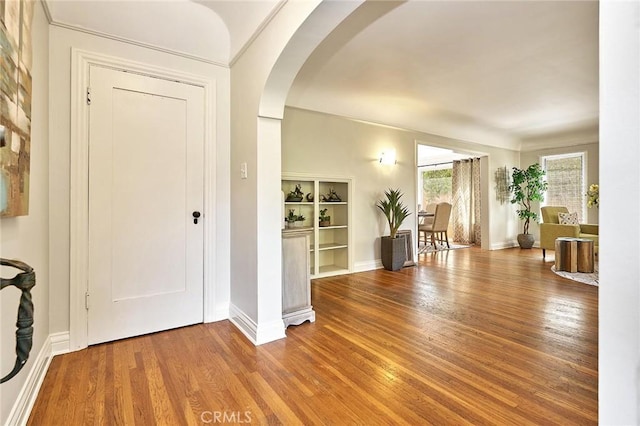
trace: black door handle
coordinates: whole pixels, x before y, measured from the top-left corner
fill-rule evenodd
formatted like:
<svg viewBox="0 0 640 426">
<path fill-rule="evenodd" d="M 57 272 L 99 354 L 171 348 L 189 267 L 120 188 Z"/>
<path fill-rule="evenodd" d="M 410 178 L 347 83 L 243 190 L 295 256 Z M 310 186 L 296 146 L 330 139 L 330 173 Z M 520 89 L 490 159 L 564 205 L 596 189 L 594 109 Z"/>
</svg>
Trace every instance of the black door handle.
<svg viewBox="0 0 640 426">
<path fill-rule="evenodd" d="M 194 220 L 194 224 L 196 224 L 198 223 L 198 219 L 201 217 L 201 213 L 198 211 L 194 211 L 192 214 Z"/>
</svg>

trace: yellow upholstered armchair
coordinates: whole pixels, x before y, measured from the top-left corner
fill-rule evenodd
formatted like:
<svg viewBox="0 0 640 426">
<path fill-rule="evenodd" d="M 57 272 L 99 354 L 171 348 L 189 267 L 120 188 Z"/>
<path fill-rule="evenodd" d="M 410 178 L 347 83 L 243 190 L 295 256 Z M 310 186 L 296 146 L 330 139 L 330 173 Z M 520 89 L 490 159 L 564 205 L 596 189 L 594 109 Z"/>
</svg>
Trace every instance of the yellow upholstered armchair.
<svg viewBox="0 0 640 426">
<path fill-rule="evenodd" d="M 552 206 L 546 206 L 541 208 L 543 221 L 540 225 L 540 246 L 543 251 L 543 258 L 545 257 L 546 249 L 555 250 L 555 239 L 561 237 L 586 238 L 594 240 L 594 249 L 597 254 L 598 247 L 598 225 L 587 224 L 565 225 L 560 223 L 558 213 L 570 213 L 566 207 Z"/>
</svg>

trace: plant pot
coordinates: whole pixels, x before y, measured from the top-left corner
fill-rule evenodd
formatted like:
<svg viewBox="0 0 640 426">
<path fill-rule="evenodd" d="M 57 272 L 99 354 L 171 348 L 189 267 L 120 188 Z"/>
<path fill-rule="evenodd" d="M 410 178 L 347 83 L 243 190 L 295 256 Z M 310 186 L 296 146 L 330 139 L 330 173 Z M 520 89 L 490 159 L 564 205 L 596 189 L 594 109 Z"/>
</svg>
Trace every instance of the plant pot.
<svg viewBox="0 0 640 426">
<path fill-rule="evenodd" d="M 391 238 L 387 236 L 381 238 L 381 257 L 382 263 L 385 269 L 391 271 L 395 271 L 402 268 L 406 260 L 406 243 L 404 237 Z"/>
<path fill-rule="evenodd" d="M 531 249 L 533 246 L 535 241 L 535 237 L 531 234 L 518 234 L 517 239 L 519 246 L 523 249 Z"/>
<path fill-rule="evenodd" d="M 319 221 L 319 226 L 322 227 L 326 227 L 330 226 L 330 221 Z"/>
</svg>

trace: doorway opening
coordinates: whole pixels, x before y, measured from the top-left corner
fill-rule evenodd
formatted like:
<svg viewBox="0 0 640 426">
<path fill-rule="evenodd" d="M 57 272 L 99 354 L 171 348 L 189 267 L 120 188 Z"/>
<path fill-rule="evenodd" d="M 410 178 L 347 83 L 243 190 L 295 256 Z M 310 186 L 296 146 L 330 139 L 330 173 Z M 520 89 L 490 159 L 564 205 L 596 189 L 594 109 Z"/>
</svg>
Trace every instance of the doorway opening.
<svg viewBox="0 0 640 426">
<path fill-rule="evenodd" d="M 418 252 L 436 251 L 453 247 L 466 247 L 480 243 L 480 160 L 471 155 L 440 147 L 418 144 L 417 149 L 417 170 Z"/>
</svg>

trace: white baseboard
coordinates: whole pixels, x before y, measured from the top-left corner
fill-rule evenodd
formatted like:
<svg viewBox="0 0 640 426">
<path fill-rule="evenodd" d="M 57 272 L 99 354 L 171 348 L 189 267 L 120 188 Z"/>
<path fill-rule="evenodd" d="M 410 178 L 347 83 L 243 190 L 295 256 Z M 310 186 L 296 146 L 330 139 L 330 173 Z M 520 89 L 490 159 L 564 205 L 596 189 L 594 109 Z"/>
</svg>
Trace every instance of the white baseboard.
<svg viewBox="0 0 640 426">
<path fill-rule="evenodd" d="M 282 319 L 278 319 L 267 323 L 262 323 L 258 324 L 258 331 L 257 335 L 256 344 L 259 345 L 267 343 L 284 338 L 286 338 L 284 321 Z"/>
<path fill-rule="evenodd" d="M 229 319 L 229 302 L 221 303 L 214 306 L 213 309 L 205 310 L 204 316 L 202 322 L 206 324 L 208 323 L 220 321 L 224 320 Z"/>
<path fill-rule="evenodd" d="M 26 425 L 42 384 L 45 377 L 53 356 L 64 353 L 69 352 L 69 332 L 50 334 L 45 341 L 40 351 L 35 359 L 31 369 L 7 419 L 6 426 L 19 426 Z"/>
<path fill-rule="evenodd" d="M 506 241 L 498 243 L 491 244 L 490 249 L 491 250 L 499 250 L 509 248 L 518 247 L 518 245 L 517 241 L 513 240 L 514 241 Z"/>
<path fill-rule="evenodd" d="M 236 326 L 252 343 L 256 344 L 257 330 L 257 324 L 249 317 L 242 311 L 233 304 L 230 304 L 230 313 L 229 318 L 230 322 Z"/>
<path fill-rule="evenodd" d="M 62 332 L 58 333 L 50 334 L 49 338 L 51 342 L 51 355 L 53 356 L 68 353 L 70 352 L 70 341 L 69 332 Z"/>
<path fill-rule="evenodd" d="M 216 306 L 215 313 L 215 317 L 213 321 L 219 321 L 224 320 L 229 318 L 230 314 L 229 302 L 225 303 L 226 304 Z"/>
<path fill-rule="evenodd" d="M 236 306 L 232 304 L 230 306 L 230 311 L 229 320 L 256 346 L 286 337 L 284 323 L 281 319 L 270 323 L 262 324 L 258 324 Z"/>
<path fill-rule="evenodd" d="M 203 323 L 211 323 L 223 320 L 229 319 L 229 303 L 227 303 L 216 305 L 213 310 L 213 312 L 208 315 L 205 315 L 203 319 Z"/>
<path fill-rule="evenodd" d="M 377 260 L 358 262 L 354 263 L 354 272 L 363 272 L 383 268 L 382 264 L 381 259 L 375 259 Z"/>
</svg>

